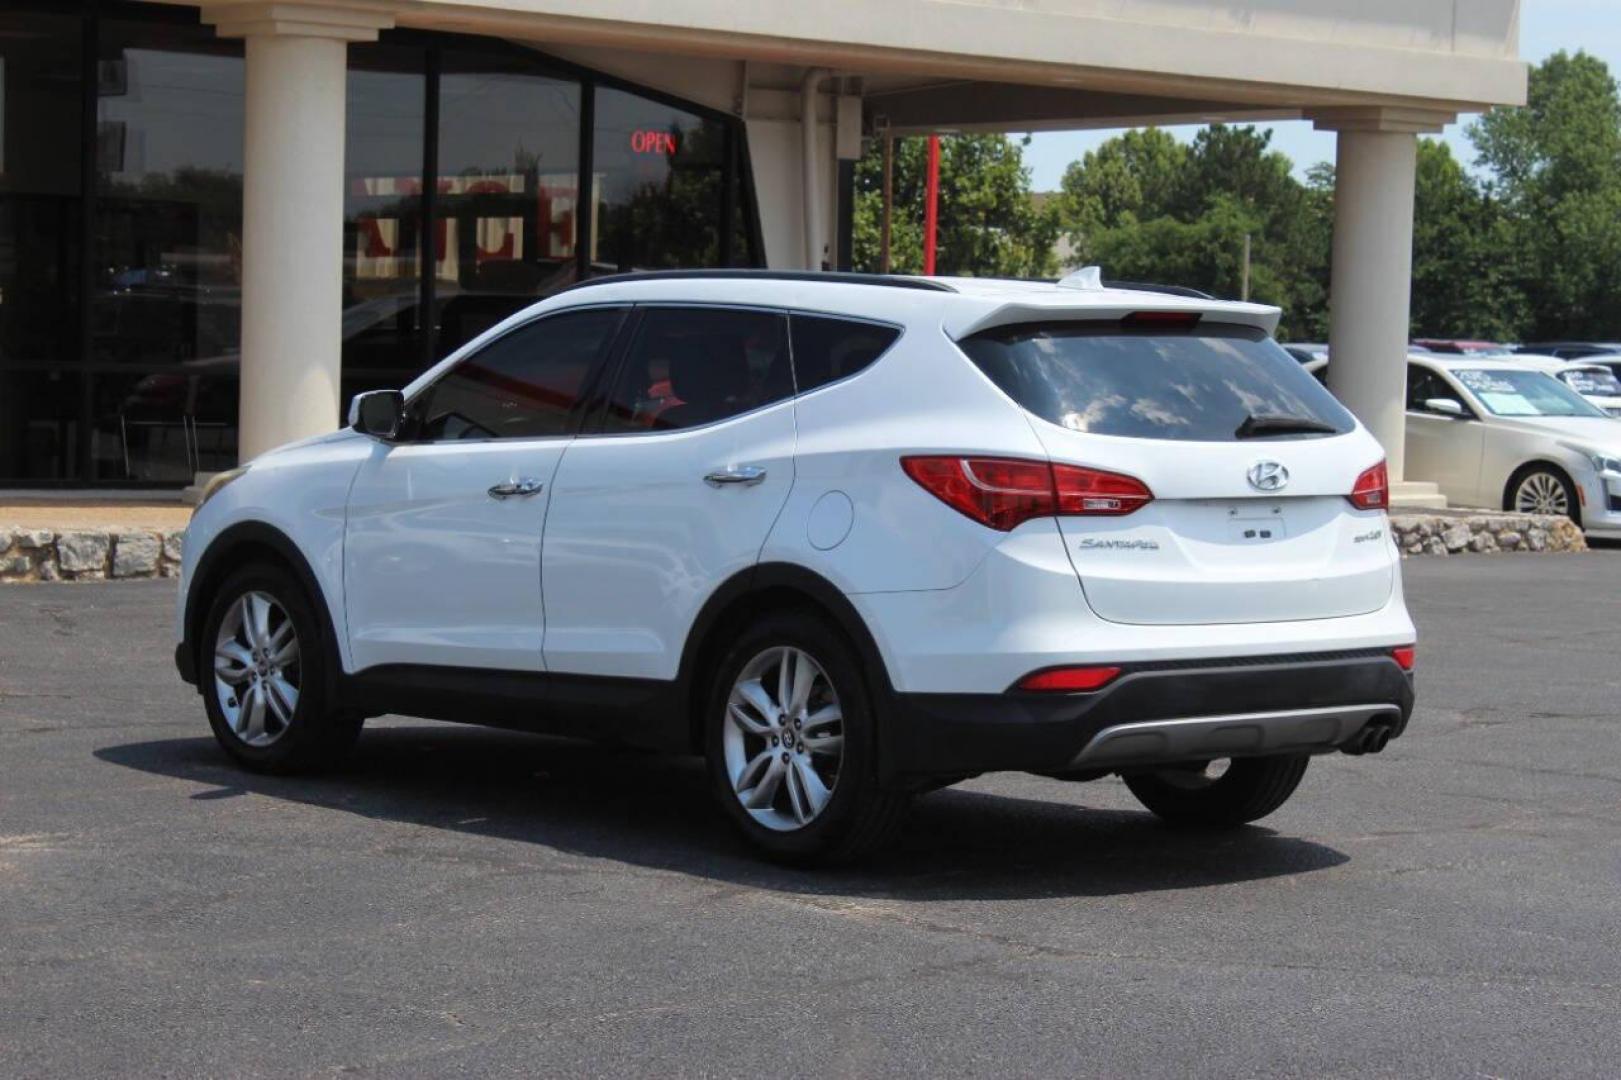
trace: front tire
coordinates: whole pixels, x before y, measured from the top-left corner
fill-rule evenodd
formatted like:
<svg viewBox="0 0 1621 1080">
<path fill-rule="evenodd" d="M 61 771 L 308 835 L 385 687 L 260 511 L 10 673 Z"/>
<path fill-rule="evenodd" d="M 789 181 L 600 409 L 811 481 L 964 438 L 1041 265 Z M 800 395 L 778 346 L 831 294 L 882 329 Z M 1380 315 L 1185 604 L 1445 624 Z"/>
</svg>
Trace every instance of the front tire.
<svg viewBox="0 0 1621 1080">
<path fill-rule="evenodd" d="M 1509 482 L 1504 510 L 1528 514 L 1565 515 L 1580 527 L 1581 521 L 1579 498 L 1573 483 L 1562 471 L 1548 465 L 1530 465 L 1521 469 Z"/>
<path fill-rule="evenodd" d="M 1214 763 L 1124 775 L 1123 779 L 1134 796 L 1151 812 L 1170 823 L 1189 826 L 1235 827 L 1264 818 L 1282 806 L 1298 787 L 1310 760 L 1308 755 L 1284 755 L 1267 757 L 1232 759 L 1224 771 L 1217 774 L 1209 767 Z"/>
<path fill-rule="evenodd" d="M 290 772 L 327 768 L 340 762 L 352 748 L 364 718 L 337 711 L 328 699 L 329 658 L 314 606 L 296 579 L 287 571 L 272 565 L 251 565 L 233 574 L 214 595 L 199 638 L 200 684 L 210 725 L 220 746 L 240 764 L 255 771 Z"/>
<path fill-rule="evenodd" d="M 877 712 L 855 652 L 837 630 L 811 612 L 776 613 L 743 630 L 727 650 L 706 697 L 705 749 L 713 788 L 726 813 L 751 843 L 775 859 L 804 864 L 850 859 L 881 844 L 900 822 L 908 801 L 906 794 L 880 789 L 876 776 Z"/>
</svg>

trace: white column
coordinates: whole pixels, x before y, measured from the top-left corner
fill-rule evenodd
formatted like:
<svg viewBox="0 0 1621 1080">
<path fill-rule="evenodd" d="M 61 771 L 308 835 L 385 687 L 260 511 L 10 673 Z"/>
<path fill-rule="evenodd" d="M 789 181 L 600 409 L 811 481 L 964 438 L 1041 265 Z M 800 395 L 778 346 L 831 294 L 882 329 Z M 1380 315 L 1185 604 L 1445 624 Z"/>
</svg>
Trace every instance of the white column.
<svg viewBox="0 0 1621 1080">
<path fill-rule="evenodd" d="M 222 36 L 244 37 L 246 58 L 240 414 L 239 454 L 243 461 L 286 442 L 334 430 L 339 424 L 340 390 L 347 42 L 372 39 L 393 21 L 381 5 L 245 0 L 215 0 L 203 13 Z"/>
<path fill-rule="evenodd" d="M 1367 108 L 1338 110 L 1312 115 L 1318 128 L 1338 131 L 1332 264 L 1329 387 L 1385 447 L 1394 501 L 1426 501 L 1429 493 L 1404 483 L 1406 357 L 1409 343 L 1417 134 L 1440 129 L 1451 117 L 1411 110 Z"/>
</svg>

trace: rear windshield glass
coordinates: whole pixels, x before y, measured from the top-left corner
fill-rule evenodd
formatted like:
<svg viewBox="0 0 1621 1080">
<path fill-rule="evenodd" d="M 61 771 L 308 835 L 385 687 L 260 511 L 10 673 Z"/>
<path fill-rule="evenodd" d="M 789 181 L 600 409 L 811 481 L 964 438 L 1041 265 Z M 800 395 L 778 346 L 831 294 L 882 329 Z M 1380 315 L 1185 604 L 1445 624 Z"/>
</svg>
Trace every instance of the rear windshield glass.
<svg viewBox="0 0 1621 1080">
<path fill-rule="evenodd" d="M 1186 331 L 1157 327 L 1130 328 L 1117 323 L 1050 324 L 1001 326 L 965 339 L 959 346 L 1010 398 L 1039 417 L 1077 432 L 1186 441 L 1236 441 L 1251 418 L 1276 418 L 1302 421 L 1301 430 L 1278 429 L 1281 438 L 1308 438 L 1348 432 L 1355 427 L 1351 415 L 1291 356 L 1259 329 L 1229 325 L 1201 325 Z"/>
<path fill-rule="evenodd" d="M 1621 397 L 1621 382 L 1609 369 L 1581 369 L 1561 373 L 1560 378 L 1575 391 L 1585 396 Z"/>
</svg>

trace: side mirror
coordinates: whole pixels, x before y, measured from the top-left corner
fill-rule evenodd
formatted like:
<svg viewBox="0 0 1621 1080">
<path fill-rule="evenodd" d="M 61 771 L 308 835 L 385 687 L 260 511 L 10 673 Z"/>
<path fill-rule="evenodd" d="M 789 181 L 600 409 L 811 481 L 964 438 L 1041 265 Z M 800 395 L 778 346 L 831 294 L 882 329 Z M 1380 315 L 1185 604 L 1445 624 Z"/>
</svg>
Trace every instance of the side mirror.
<svg viewBox="0 0 1621 1080">
<path fill-rule="evenodd" d="M 1467 415 L 1463 405 L 1457 401 L 1451 399 L 1431 398 L 1424 401 L 1424 409 L 1428 412 L 1457 419 L 1464 419 Z"/>
<path fill-rule="evenodd" d="M 405 408 L 403 394 L 397 390 L 379 390 L 359 394 L 352 400 L 349 413 L 349 423 L 357 432 L 380 439 L 391 440 L 398 436 L 403 425 Z"/>
</svg>

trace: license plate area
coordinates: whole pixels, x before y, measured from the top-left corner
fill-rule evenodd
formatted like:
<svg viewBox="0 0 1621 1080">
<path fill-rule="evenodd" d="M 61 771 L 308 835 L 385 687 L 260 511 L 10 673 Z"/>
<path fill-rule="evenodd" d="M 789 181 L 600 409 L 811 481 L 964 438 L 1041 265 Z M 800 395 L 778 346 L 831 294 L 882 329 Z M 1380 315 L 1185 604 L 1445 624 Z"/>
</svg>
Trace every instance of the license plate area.
<svg viewBox="0 0 1621 1080">
<path fill-rule="evenodd" d="M 1286 539 L 1289 535 L 1287 521 L 1281 506 L 1269 504 L 1257 507 L 1230 507 L 1227 512 L 1227 535 L 1230 542 L 1236 544 L 1266 544 Z"/>
</svg>

